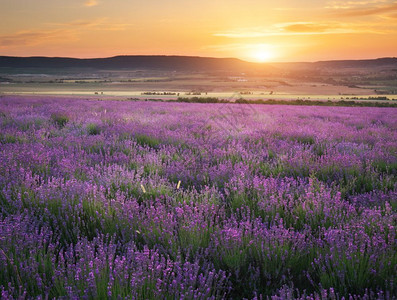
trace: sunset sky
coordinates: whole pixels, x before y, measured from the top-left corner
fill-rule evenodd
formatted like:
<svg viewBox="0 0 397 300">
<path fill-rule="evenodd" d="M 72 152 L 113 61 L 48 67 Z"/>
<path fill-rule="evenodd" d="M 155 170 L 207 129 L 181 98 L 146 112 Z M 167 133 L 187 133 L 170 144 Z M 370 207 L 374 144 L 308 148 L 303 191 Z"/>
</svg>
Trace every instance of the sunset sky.
<svg viewBox="0 0 397 300">
<path fill-rule="evenodd" d="M 253 0 L 150 0 L 143 1 L 123 0 L 0 0 L 0 55 L 28 56 L 99 57 L 144 54 L 210 56 L 217 57 L 236 57 L 251 61 L 311 61 L 337 59 L 355 59 L 397 56 L 397 1 L 377 0 L 344 1 L 336 0 L 281 0 L 275 1 Z"/>
</svg>

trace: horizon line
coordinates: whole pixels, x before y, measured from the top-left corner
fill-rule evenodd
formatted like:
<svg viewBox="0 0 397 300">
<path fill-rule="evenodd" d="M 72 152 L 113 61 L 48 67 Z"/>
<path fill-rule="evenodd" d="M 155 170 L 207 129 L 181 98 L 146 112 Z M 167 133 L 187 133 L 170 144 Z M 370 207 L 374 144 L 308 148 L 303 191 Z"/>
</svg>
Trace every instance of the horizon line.
<svg viewBox="0 0 397 300">
<path fill-rule="evenodd" d="M 0 55 L 0 57 L 21 58 L 39 58 L 62 59 L 90 60 L 97 59 L 107 59 L 119 57 L 176 57 L 197 58 L 220 59 L 233 59 L 238 60 L 249 63 L 256 64 L 267 64 L 298 63 L 308 63 L 327 62 L 350 61 L 364 61 L 384 59 L 397 59 L 397 56 L 388 56 L 371 58 L 353 59 L 330 59 L 326 60 L 306 61 L 276 61 L 256 62 L 243 59 L 236 57 L 215 57 L 211 56 L 189 55 L 167 54 L 121 54 L 117 55 L 102 57 L 82 57 L 60 56 L 48 56 L 42 55 L 26 56 L 4 55 Z"/>
</svg>

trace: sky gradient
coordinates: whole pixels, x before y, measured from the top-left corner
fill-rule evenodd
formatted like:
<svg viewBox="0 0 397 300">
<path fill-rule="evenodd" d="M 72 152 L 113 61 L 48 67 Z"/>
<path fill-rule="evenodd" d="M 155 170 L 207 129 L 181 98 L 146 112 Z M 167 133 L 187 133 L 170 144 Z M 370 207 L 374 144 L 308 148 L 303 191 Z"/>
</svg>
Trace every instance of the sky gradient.
<svg viewBox="0 0 397 300">
<path fill-rule="evenodd" d="M 149 0 L 145 1 L 123 0 L 0 0 L 0 55 L 29 56 L 55 56 L 84 58 L 142 54 L 210 56 L 215 57 L 236 57 L 250 61 L 310 61 L 340 59 L 358 59 L 397 56 L 397 1 L 377 0 L 344 1 L 334 0 L 282 0 L 274 1 L 252 0 Z"/>
</svg>

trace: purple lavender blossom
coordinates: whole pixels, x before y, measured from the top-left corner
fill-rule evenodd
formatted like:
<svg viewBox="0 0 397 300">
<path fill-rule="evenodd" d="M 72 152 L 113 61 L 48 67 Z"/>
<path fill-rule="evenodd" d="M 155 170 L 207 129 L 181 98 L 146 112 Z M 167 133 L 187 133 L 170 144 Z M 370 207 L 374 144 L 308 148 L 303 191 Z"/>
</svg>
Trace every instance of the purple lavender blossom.
<svg viewBox="0 0 397 300">
<path fill-rule="evenodd" d="M 2 299 L 37 298 L 88 299 L 394 299 L 397 294 L 397 214 L 397 111 L 393 108 L 363 108 L 242 105 L 239 109 L 228 109 L 229 104 L 197 104 L 118 101 L 92 101 L 79 99 L 5 96 L 0 99 L 0 290 Z"/>
</svg>

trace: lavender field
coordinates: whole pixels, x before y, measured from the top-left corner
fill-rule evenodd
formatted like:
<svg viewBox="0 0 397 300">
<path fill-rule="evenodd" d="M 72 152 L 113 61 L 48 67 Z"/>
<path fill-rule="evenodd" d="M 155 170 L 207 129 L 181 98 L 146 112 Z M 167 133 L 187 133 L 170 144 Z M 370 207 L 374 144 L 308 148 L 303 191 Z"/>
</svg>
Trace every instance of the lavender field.
<svg viewBox="0 0 397 300">
<path fill-rule="evenodd" d="M 53 298 L 76 299 L 308 299 L 394 299 L 397 294 L 397 240 L 397 108 L 361 108 L 226 104 L 201 104 L 118 101 L 101 101 L 37 97 L 27 98 L 8 96 L 0 99 L 0 288 L 2 299 Z"/>
</svg>

